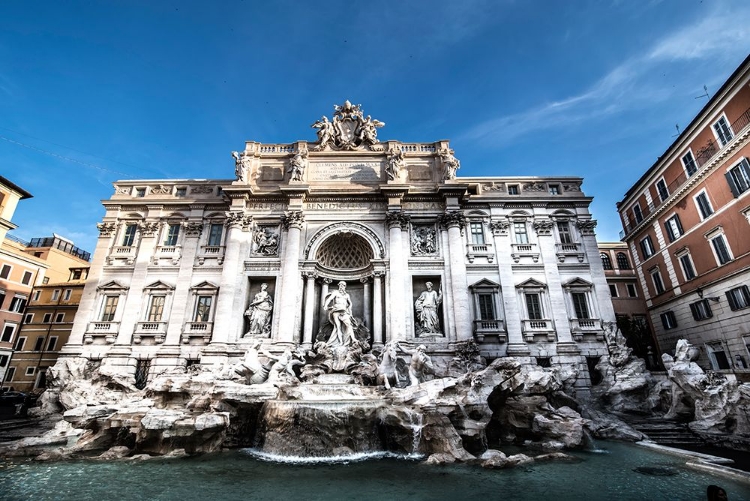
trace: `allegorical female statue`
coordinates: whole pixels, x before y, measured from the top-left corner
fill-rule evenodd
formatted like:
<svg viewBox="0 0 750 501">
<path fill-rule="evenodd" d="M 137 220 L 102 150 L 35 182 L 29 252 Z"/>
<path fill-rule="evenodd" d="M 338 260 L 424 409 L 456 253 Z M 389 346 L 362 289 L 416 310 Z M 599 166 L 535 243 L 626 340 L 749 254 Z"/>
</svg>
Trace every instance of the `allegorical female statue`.
<svg viewBox="0 0 750 501">
<path fill-rule="evenodd" d="M 271 319 L 273 307 L 273 303 L 270 295 L 267 291 L 268 285 L 264 282 L 261 286 L 261 291 L 256 294 L 253 299 L 244 315 L 247 317 L 250 323 L 250 327 L 246 335 L 255 336 L 270 336 L 271 328 Z"/>
<path fill-rule="evenodd" d="M 333 330 L 327 342 L 328 346 L 334 347 L 339 346 L 350 346 L 356 339 L 354 335 L 352 320 L 352 304 L 350 296 L 346 291 L 346 283 L 342 281 L 338 283 L 338 290 L 329 293 L 326 297 L 324 303 L 324 307 L 328 313 L 329 320 L 333 326 Z"/>
<path fill-rule="evenodd" d="M 426 290 L 422 292 L 415 302 L 415 307 L 417 314 L 417 334 L 441 334 L 438 311 L 438 308 L 442 300 L 442 291 L 436 292 L 432 289 L 433 285 L 431 282 L 425 282 Z"/>
</svg>

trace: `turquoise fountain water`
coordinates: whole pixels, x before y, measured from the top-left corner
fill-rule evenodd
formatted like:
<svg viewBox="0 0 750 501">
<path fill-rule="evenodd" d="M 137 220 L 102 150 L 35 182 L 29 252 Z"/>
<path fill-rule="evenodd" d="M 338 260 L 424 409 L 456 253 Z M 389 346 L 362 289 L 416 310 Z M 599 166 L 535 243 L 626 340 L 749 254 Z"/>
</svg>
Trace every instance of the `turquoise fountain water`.
<svg viewBox="0 0 750 501">
<path fill-rule="evenodd" d="M 0 463 L 0 500 L 74 500 L 78 501 L 131 500 L 253 500 L 257 499 L 312 500 L 438 500 L 487 499 L 539 500 L 705 500 L 707 484 L 718 484 L 727 490 L 730 500 L 750 499 L 750 485 L 741 484 L 684 468 L 684 460 L 664 455 L 629 444 L 599 443 L 608 453 L 575 452 L 575 462 L 543 462 L 506 470 L 486 470 L 476 466 L 458 465 L 439 467 L 424 465 L 415 460 L 387 458 L 331 463 L 300 464 L 288 457 L 286 463 L 260 459 L 247 449 L 186 459 L 159 459 L 140 462 L 75 461 L 54 463 L 37 463 L 26 461 Z M 674 475 L 649 475 L 636 472 L 636 468 Z"/>
</svg>

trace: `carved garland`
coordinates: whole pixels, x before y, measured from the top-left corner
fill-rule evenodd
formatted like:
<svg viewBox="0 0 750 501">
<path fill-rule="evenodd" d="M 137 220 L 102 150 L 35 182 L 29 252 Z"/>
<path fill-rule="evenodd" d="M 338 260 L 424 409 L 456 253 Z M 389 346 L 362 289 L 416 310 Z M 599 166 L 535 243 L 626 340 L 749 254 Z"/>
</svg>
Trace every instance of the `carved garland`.
<svg viewBox="0 0 750 501">
<path fill-rule="evenodd" d="M 368 236 L 370 242 L 374 242 L 378 246 L 379 258 L 382 259 L 385 257 L 385 250 L 383 244 L 375 233 L 368 227 L 359 223 L 353 222 L 338 222 L 327 226 L 318 231 L 311 239 L 305 248 L 305 259 L 310 259 L 310 254 L 315 242 L 325 235 L 332 234 L 339 228 L 348 230 L 356 233 L 358 231 Z"/>
</svg>

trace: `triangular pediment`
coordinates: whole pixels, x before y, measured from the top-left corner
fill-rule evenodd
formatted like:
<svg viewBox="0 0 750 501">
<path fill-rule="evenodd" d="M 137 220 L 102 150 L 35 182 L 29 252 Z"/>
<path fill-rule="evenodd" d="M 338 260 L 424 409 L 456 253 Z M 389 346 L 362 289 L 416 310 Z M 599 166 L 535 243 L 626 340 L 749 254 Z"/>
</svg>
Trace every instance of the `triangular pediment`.
<svg viewBox="0 0 750 501">
<path fill-rule="evenodd" d="M 157 281 L 143 288 L 145 290 L 155 291 L 153 290 L 174 291 L 174 287 L 161 281 Z"/>
<path fill-rule="evenodd" d="M 548 286 L 547 285 L 533 278 L 531 278 L 527 280 L 516 285 L 516 288 L 545 288 Z"/>
<path fill-rule="evenodd" d="M 102 291 L 100 290 L 117 291 L 125 291 L 130 288 L 122 285 L 116 281 L 113 280 L 99 286 L 96 290 Z"/>
<path fill-rule="evenodd" d="M 204 281 L 191 287 L 191 290 L 218 290 L 219 287 L 215 284 L 212 283 L 208 281 Z"/>
<path fill-rule="evenodd" d="M 488 279 L 484 278 L 477 282 L 469 286 L 469 287 L 473 289 L 480 288 L 500 288 L 500 284 L 494 282 Z"/>
<path fill-rule="evenodd" d="M 592 288 L 593 284 L 579 277 L 577 277 L 563 284 L 563 288 Z"/>
</svg>

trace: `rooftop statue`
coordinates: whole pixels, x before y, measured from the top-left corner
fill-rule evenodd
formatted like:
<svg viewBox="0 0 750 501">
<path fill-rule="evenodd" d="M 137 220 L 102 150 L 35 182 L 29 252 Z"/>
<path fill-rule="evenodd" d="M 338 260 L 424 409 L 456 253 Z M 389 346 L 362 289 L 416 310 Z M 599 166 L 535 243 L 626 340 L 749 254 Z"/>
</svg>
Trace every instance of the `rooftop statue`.
<svg viewBox="0 0 750 501">
<path fill-rule="evenodd" d="M 311 127 L 317 129 L 318 144 L 313 150 L 320 151 L 330 148 L 341 150 L 352 150 L 366 146 L 371 147 L 379 142 L 377 138 L 377 128 L 383 127 L 385 123 L 372 118 L 369 114 L 365 119 L 360 105 L 354 105 L 348 100 L 342 105 L 334 105 L 334 115 L 331 122 L 324 116 L 319 120 L 313 123 Z"/>
</svg>

